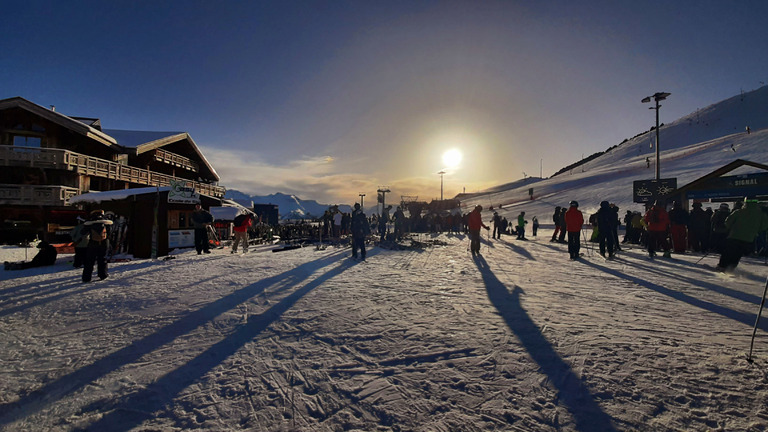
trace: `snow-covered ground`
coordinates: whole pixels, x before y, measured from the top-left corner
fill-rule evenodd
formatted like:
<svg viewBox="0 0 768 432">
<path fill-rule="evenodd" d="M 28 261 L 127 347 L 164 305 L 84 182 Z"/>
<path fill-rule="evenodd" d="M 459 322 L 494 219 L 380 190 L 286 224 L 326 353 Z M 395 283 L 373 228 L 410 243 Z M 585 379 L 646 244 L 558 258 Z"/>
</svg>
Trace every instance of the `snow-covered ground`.
<svg viewBox="0 0 768 432">
<path fill-rule="evenodd" d="M 760 323 L 751 365 L 746 358 L 767 270 L 763 259 L 746 258 L 735 275 L 723 276 L 704 267 L 716 263 L 715 256 L 685 255 L 651 261 L 636 246 L 625 251 L 614 261 L 606 261 L 585 245 L 582 261 L 569 261 L 565 245 L 548 242 L 552 230 L 543 230 L 537 239 L 525 242 L 508 238 L 483 242 L 481 258 L 472 259 L 464 235 L 420 236 L 432 247 L 394 251 L 371 246 L 366 263 L 351 261 L 348 248 L 309 248 L 273 253 L 265 246 L 239 256 L 221 248 L 206 256 L 184 251 L 171 260 L 140 260 L 110 264 L 110 278 L 85 285 L 64 255 L 53 268 L 3 272 L 0 290 L 0 429 L 11 431 L 70 430 L 118 431 L 127 430 L 177 431 L 181 430 L 326 431 L 349 430 L 479 431 L 484 430 L 586 431 L 609 430 L 674 431 L 703 430 L 768 431 L 768 316 Z"/>
<path fill-rule="evenodd" d="M 464 235 L 420 236 L 430 247 L 395 251 L 372 246 L 365 264 L 348 259 L 349 249 L 311 247 L 274 253 L 264 245 L 244 255 L 232 255 L 224 248 L 202 256 L 184 250 L 171 260 L 137 260 L 110 264 L 110 278 L 84 285 L 66 255 L 53 267 L 0 272 L 0 430 L 178 431 L 182 430 L 321 431 L 355 430 L 396 431 L 763 431 L 768 430 L 768 316 L 763 318 L 756 334 L 752 364 L 746 358 L 768 271 L 765 258 L 745 258 L 733 276 L 709 271 L 717 256 L 683 255 L 649 261 L 641 250 L 630 247 L 614 261 L 606 261 L 585 244 L 583 260 L 569 261 L 565 245 L 550 242 L 552 209 L 576 198 L 587 215 L 606 199 L 625 209 L 642 210 L 632 202 L 632 181 L 654 177 L 645 160 L 652 154 L 648 134 L 632 139 L 574 171 L 521 187 L 498 188 L 464 201 L 464 206 L 504 204 L 499 213 L 512 221 L 521 210 L 545 223 L 537 240 L 519 241 L 508 238 L 484 242 L 481 258 L 471 258 Z M 738 158 L 768 164 L 768 86 L 704 109 L 662 128 L 662 178 L 675 177 L 681 186 Z M 31 259 L 37 250 L 2 246 L 0 256 L 5 261 Z M 529 200 L 528 187 L 535 188 L 534 200 Z"/>
</svg>

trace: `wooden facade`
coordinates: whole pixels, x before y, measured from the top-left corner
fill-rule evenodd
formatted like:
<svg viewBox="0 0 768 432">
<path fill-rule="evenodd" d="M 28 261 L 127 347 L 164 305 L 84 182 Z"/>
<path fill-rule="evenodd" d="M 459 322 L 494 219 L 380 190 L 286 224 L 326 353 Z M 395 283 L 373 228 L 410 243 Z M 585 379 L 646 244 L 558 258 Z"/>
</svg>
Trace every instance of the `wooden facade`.
<svg viewBox="0 0 768 432">
<path fill-rule="evenodd" d="M 188 134 L 183 132 L 151 132 L 102 129 L 100 120 L 91 118 L 70 117 L 18 97 L 0 100 L 0 222 L 7 227 L 23 220 L 41 238 L 51 241 L 63 241 L 65 234 L 76 221 L 56 216 L 68 209 L 69 199 L 76 195 L 92 191 L 107 191 L 152 186 L 169 186 L 172 180 L 182 180 L 195 187 L 199 193 L 217 198 L 223 197 L 226 189 L 218 185 L 219 177 Z M 0 236 L 0 244 L 6 240 Z"/>
</svg>

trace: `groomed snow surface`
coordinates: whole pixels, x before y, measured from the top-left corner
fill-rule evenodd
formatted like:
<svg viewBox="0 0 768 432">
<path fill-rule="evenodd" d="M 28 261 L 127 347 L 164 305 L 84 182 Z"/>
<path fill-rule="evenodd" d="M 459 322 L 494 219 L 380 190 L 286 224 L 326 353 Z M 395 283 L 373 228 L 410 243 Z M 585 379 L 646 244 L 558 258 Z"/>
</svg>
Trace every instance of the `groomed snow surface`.
<svg viewBox="0 0 768 432">
<path fill-rule="evenodd" d="M 0 429 L 10 431 L 180 431 L 184 430 L 319 431 L 703 431 L 768 431 L 768 315 L 760 322 L 751 364 L 746 358 L 768 268 L 763 258 L 745 258 L 734 275 L 722 275 L 709 270 L 718 257 L 689 254 L 651 260 L 636 246 L 624 250 L 615 261 L 606 261 L 585 244 L 583 260 L 569 262 L 565 244 L 550 243 L 551 229 L 528 241 L 484 239 L 479 259 L 471 257 L 465 235 L 422 235 L 420 240 L 433 246 L 396 251 L 370 246 L 367 262 L 352 261 L 347 247 L 305 248 L 274 253 L 264 245 L 239 256 L 221 248 L 206 256 L 183 250 L 172 260 L 138 260 L 110 264 L 110 278 L 84 285 L 66 255 L 52 268 L 0 272 Z"/>
</svg>

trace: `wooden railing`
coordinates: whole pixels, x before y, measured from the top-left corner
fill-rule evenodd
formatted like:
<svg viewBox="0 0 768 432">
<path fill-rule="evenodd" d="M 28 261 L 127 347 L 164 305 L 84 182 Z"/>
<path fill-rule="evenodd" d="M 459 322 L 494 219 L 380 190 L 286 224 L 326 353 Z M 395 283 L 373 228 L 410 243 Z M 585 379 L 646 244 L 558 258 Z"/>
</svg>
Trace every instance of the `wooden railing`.
<svg viewBox="0 0 768 432">
<path fill-rule="evenodd" d="M 180 167 L 188 170 L 194 172 L 199 172 L 199 165 L 195 162 L 190 159 L 180 155 L 160 149 L 156 149 L 154 154 L 155 160 L 161 162 Z"/>
<path fill-rule="evenodd" d="M 64 186 L 32 185 L 22 185 L 0 184 L 0 204 L 7 205 L 32 205 L 55 206 L 63 206 L 67 204 L 70 198 L 78 194 L 78 189 Z"/>
<path fill-rule="evenodd" d="M 12 146 L 0 146 L 0 166 L 19 166 L 64 169 L 81 174 L 112 179 L 141 185 L 156 186 L 169 186 L 172 180 L 182 180 L 192 184 L 202 194 L 215 197 L 223 197 L 226 188 L 220 186 L 197 182 L 144 169 L 130 166 L 62 149 L 39 148 Z"/>
</svg>

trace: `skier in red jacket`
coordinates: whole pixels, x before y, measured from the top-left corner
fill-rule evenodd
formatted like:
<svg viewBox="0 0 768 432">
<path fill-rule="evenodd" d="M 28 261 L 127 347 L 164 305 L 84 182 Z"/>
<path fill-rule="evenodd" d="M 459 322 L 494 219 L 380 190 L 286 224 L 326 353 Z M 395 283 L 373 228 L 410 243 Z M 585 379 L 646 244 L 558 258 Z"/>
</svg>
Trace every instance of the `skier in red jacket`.
<svg viewBox="0 0 768 432">
<path fill-rule="evenodd" d="M 469 213 L 468 221 L 470 244 L 470 248 L 473 256 L 480 253 L 480 229 L 484 228 L 487 230 L 491 229 L 483 223 L 481 217 L 482 205 L 477 205 L 473 211 Z"/>
</svg>

